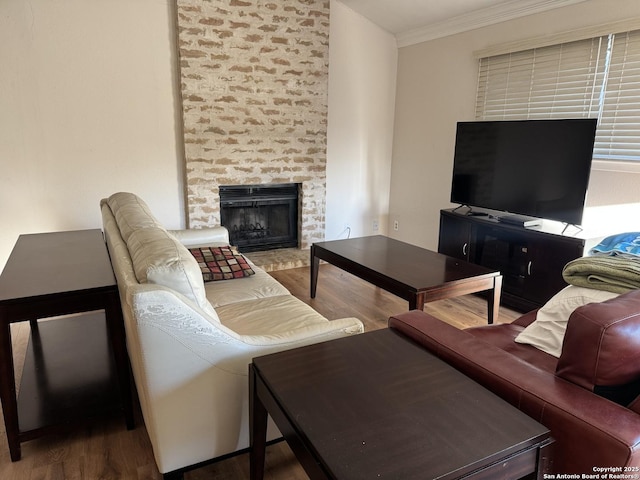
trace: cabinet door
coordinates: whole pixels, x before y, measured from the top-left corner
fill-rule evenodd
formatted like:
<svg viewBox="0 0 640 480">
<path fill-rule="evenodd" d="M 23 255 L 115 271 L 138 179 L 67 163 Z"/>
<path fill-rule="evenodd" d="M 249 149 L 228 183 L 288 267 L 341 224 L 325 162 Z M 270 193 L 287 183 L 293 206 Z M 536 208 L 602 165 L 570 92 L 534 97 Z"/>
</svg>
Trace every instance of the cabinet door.
<svg viewBox="0 0 640 480">
<path fill-rule="evenodd" d="M 536 240 L 529 243 L 529 262 L 527 262 L 525 287 L 522 296 L 539 304 L 543 304 L 567 285 L 562 276 L 562 270 L 567 263 L 583 255 L 584 244 L 580 241 L 574 239 L 575 241 L 550 240 L 546 241 Z"/>
<path fill-rule="evenodd" d="M 471 224 L 465 218 L 458 218 L 441 214 L 440 219 L 440 225 L 438 251 L 439 253 L 468 261 L 470 257 L 471 245 Z"/>
<path fill-rule="evenodd" d="M 559 238 L 555 236 L 531 232 L 521 229 L 498 225 L 478 227 L 475 252 L 475 262 L 492 269 L 500 271 L 503 276 L 503 297 L 505 302 L 523 311 L 527 311 L 541 306 L 567 285 L 562 276 L 563 267 L 570 261 L 581 256 L 585 243 L 577 239 Z"/>
<path fill-rule="evenodd" d="M 478 228 L 475 262 L 488 268 L 500 271 L 503 276 L 503 290 L 514 295 L 521 295 L 526 277 L 526 266 L 529 261 L 527 243 L 526 239 L 521 235 L 500 226 L 483 226 Z"/>
</svg>

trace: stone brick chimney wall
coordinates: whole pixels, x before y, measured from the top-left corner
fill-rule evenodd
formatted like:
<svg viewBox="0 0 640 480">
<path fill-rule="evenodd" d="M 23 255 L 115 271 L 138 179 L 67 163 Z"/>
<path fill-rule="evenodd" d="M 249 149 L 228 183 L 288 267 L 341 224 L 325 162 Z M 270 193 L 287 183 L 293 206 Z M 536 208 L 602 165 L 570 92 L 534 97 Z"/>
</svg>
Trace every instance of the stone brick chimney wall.
<svg viewBox="0 0 640 480">
<path fill-rule="evenodd" d="M 219 186 L 279 183 L 300 183 L 300 247 L 307 248 L 315 241 L 324 241 L 325 218 L 327 97 L 329 30 L 329 0 L 177 0 L 178 38 L 183 112 L 188 225 L 192 228 L 220 224 Z"/>
</svg>

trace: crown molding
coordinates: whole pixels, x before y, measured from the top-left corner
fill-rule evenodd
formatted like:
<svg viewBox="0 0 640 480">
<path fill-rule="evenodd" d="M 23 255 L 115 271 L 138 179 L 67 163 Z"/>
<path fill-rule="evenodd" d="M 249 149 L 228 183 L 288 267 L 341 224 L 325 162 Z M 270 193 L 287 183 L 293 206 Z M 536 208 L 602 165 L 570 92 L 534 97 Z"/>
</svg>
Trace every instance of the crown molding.
<svg viewBox="0 0 640 480">
<path fill-rule="evenodd" d="M 555 34 L 544 35 L 496 45 L 490 46 L 474 52 L 474 57 L 479 58 L 488 57 L 537 48 L 593 38 L 603 36 L 636 30 L 640 30 L 640 18 L 629 18 L 620 21 L 605 23 L 572 30 L 568 30 Z"/>
<path fill-rule="evenodd" d="M 439 22 L 405 32 L 396 35 L 396 40 L 398 47 L 403 47 L 479 28 L 514 19 L 538 13 L 583 2 L 587 0 L 511 0 L 511 1 L 458 16 Z"/>
</svg>

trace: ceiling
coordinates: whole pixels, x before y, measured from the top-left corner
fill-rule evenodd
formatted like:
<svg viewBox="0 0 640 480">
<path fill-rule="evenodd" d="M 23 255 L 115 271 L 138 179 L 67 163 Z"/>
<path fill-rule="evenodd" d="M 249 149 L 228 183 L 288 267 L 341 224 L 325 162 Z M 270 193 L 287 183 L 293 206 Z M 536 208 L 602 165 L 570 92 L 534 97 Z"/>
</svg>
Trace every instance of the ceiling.
<svg viewBox="0 0 640 480">
<path fill-rule="evenodd" d="M 492 24 L 581 2 L 587 0 L 339 0 L 345 5 L 396 36 L 400 47 L 473 29 Z"/>
</svg>

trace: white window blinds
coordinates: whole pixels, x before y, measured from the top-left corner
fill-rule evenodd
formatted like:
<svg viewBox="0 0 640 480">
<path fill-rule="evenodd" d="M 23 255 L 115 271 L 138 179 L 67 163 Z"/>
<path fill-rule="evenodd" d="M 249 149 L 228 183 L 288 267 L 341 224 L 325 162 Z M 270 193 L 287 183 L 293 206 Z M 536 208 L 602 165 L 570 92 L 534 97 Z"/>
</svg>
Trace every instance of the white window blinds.
<svg viewBox="0 0 640 480">
<path fill-rule="evenodd" d="M 617 160 L 633 160 L 640 161 L 640 30 L 612 36 L 612 45 L 607 77 L 599 120 L 594 154 L 594 158 Z"/>
<path fill-rule="evenodd" d="M 501 120 L 563 118 L 598 118 L 599 122 L 593 158 L 621 160 L 640 160 L 640 30 L 629 33 L 605 36 L 488 57 L 480 58 L 480 63 L 476 104 L 476 120 Z"/>
</svg>

